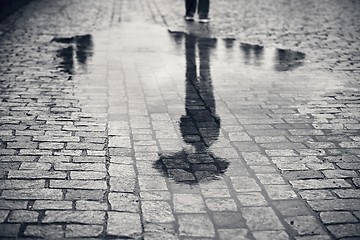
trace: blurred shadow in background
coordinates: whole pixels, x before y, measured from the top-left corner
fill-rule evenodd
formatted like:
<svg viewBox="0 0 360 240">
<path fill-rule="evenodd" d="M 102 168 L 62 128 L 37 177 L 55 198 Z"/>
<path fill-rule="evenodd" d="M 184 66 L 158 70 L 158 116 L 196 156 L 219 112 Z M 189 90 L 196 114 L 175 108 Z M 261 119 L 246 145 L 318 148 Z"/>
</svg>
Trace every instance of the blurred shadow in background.
<svg viewBox="0 0 360 240">
<path fill-rule="evenodd" d="M 87 72 L 87 64 L 90 57 L 93 56 L 93 43 L 92 36 L 90 34 L 78 36 L 65 38 L 55 38 L 51 41 L 68 45 L 58 50 L 56 56 L 61 59 L 61 61 L 58 67 L 64 72 L 68 74 L 75 74 L 75 69 L 82 70 L 80 71 Z M 77 62 L 78 66 L 75 66 Z M 74 62 L 76 58 L 76 63 Z"/>
</svg>

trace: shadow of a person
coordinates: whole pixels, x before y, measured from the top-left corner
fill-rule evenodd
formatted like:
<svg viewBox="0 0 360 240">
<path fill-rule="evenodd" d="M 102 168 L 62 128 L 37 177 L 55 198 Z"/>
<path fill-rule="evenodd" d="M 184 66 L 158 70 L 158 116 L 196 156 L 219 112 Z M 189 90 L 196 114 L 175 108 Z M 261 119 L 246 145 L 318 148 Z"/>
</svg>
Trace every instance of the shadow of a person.
<svg viewBox="0 0 360 240">
<path fill-rule="evenodd" d="M 183 182 L 193 184 L 203 180 L 213 180 L 225 172 L 229 164 L 226 160 L 217 157 L 209 151 L 209 147 L 218 139 L 220 131 L 220 117 L 216 115 L 216 107 L 210 71 L 210 59 L 211 51 L 216 45 L 216 39 L 204 38 L 198 38 L 192 35 L 185 35 L 185 51 L 186 63 L 185 86 L 185 112 L 187 113 L 180 118 L 180 129 L 182 137 L 185 143 L 192 146 L 193 150 L 183 150 L 175 153 L 161 154 L 159 160 L 155 162 L 154 167 L 160 169 L 167 176 L 173 179 L 177 182 Z M 198 75 L 196 60 L 196 48 L 199 49 L 199 73 Z"/>
<path fill-rule="evenodd" d="M 64 72 L 71 75 L 75 74 L 75 69 L 77 69 L 76 62 L 75 64 L 74 57 L 75 57 L 79 67 L 82 71 L 86 72 L 88 59 L 93 55 L 93 43 L 92 36 L 90 34 L 84 35 L 64 38 L 55 38 L 51 41 L 69 45 L 58 50 L 56 56 L 61 59 L 59 66 L 60 69 Z"/>
</svg>

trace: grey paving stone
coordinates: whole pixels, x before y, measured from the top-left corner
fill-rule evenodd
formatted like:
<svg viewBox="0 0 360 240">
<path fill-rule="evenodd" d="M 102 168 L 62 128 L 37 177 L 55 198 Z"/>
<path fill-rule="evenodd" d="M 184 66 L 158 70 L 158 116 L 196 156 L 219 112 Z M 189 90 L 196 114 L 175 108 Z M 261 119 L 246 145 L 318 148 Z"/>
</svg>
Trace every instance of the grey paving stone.
<svg viewBox="0 0 360 240">
<path fill-rule="evenodd" d="M 70 225 L 66 225 L 65 236 L 67 238 L 76 238 L 95 237 L 99 237 L 99 235 L 101 235 L 103 230 L 103 226 L 95 225 L 84 225 L 68 224 Z"/>
<path fill-rule="evenodd" d="M 242 155 L 247 163 L 251 165 L 270 165 L 270 162 L 268 158 L 264 155 L 258 152 L 243 152 Z"/>
<path fill-rule="evenodd" d="M 32 206 L 32 209 L 35 210 L 71 210 L 72 208 L 72 202 L 70 201 L 58 201 L 40 200 L 36 200 Z"/>
<path fill-rule="evenodd" d="M 90 190 L 95 189 L 93 190 L 99 189 L 99 190 L 103 189 L 107 189 L 107 187 L 106 182 L 101 180 L 99 181 L 92 180 L 88 181 L 82 180 L 51 180 L 50 183 L 50 188 L 70 189 L 88 189 Z"/>
<path fill-rule="evenodd" d="M 258 145 L 252 142 L 233 142 L 234 146 L 239 150 L 237 151 L 244 152 L 249 152 L 260 151 L 260 148 L 257 146 Z"/>
<path fill-rule="evenodd" d="M 276 208 L 282 215 L 287 216 L 310 216 L 311 214 L 310 209 L 302 199 L 300 200 L 288 200 L 274 201 L 273 203 Z"/>
<path fill-rule="evenodd" d="M 253 234 L 255 239 L 258 240 L 269 240 L 273 239 L 284 240 L 290 239 L 288 234 L 284 231 L 282 230 L 278 231 L 280 230 L 276 231 L 255 231 Z"/>
<path fill-rule="evenodd" d="M 350 237 L 357 239 L 355 238 L 360 237 L 360 224 L 358 223 L 354 224 L 346 224 L 332 225 L 327 227 L 330 231 L 336 238 L 341 238 Z"/>
<path fill-rule="evenodd" d="M 356 172 L 352 170 L 324 170 L 326 171 L 322 171 L 324 175 L 328 178 L 337 178 L 335 179 L 344 178 L 356 177 L 358 176 Z"/>
<path fill-rule="evenodd" d="M 96 200 L 100 201 L 103 200 L 105 192 L 104 190 L 78 190 L 68 189 L 66 192 L 65 196 L 65 200 Z"/>
<path fill-rule="evenodd" d="M 296 230 L 299 235 L 318 235 L 325 234 L 325 232 L 322 228 L 322 227 L 317 221 L 315 217 L 311 216 L 296 216 L 292 217 L 286 218 L 286 222 L 295 230 Z"/>
<path fill-rule="evenodd" d="M 256 175 L 259 179 L 262 184 L 267 185 L 278 185 L 285 184 L 285 182 L 281 175 L 279 174 L 256 174 Z"/>
<path fill-rule="evenodd" d="M 135 178 L 130 178 L 124 177 L 126 178 L 115 177 L 111 177 L 110 180 L 110 190 L 114 192 L 128 192 L 130 193 L 135 191 L 136 183 Z M 167 189 L 162 189 L 165 190 Z"/>
<path fill-rule="evenodd" d="M 171 233 L 165 233 L 149 232 L 145 232 L 144 235 L 144 239 L 153 240 L 175 240 L 179 239 L 175 234 Z"/>
<path fill-rule="evenodd" d="M 317 180 L 310 179 L 308 180 L 294 180 L 290 181 L 290 182 L 295 189 L 319 189 L 334 188 L 332 189 L 341 188 L 351 188 L 351 185 L 342 179 L 332 179 L 334 180 L 329 179 L 325 179 Z"/>
<path fill-rule="evenodd" d="M 136 213 L 114 212 L 108 212 L 107 235 L 121 237 L 127 237 L 138 238 L 140 237 L 142 233 L 142 229 L 141 224 L 140 215 Z"/>
<path fill-rule="evenodd" d="M 205 214 L 187 214 L 183 215 L 179 215 L 178 217 L 179 227 L 179 234 L 180 236 L 189 237 L 207 237 L 211 238 L 215 237 L 215 232 L 214 227 L 209 217 Z"/>
<path fill-rule="evenodd" d="M 284 136 L 258 136 L 260 137 L 255 137 L 255 141 L 258 143 L 271 143 L 275 142 L 284 143 L 290 141 Z"/>
<path fill-rule="evenodd" d="M 39 158 L 39 162 L 47 162 L 51 163 L 60 162 L 70 162 L 70 157 L 68 156 L 42 156 Z M 77 157 L 74 157 L 74 162 L 76 158 Z"/>
<path fill-rule="evenodd" d="M 233 199 L 221 198 L 211 198 L 205 200 L 206 205 L 210 211 L 237 211 L 237 207 L 235 202 Z"/>
<path fill-rule="evenodd" d="M 144 224 L 145 240 L 148 236 L 149 239 L 179 239 L 179 236 L 175 229 L 174 225 L 169 223 L 162 224 L 156 223 L 146 223 Z"/>
<path fill-rule="evenodd" d="M 0 210 L 0 223 L 3 223 L 7 217 L 10 211 L 6 210 Z"/>
<path fill-rule="evenodd" d="M 207 188 L 203 188 L 201 189 L 202 195 L 206 198 L 223 198 L 230 197 L 230 193 L 228 189 L 217 188 L 215 189 Z"/>
<path fill-rule="evenodd" d="M 335 168 L 334 164 L 330 163 L 307 163 L 306 166 L 311 170 L 317 171 L 326 170 L 331 170 L 335 169 Z"/>
<path fill-rule="evenodd" d="M 35 211 L 21 210 L 15 210 L 11 212 L 8 218 L 8 222 L 13 223 L 34 223 L 38 222 L 38 219 L 39 213 Z"/>
<path fill-rule="evenodd" d="M 218 229 L 219 239 L 224 240 L 233 240 L 240 239 L 245 240 L 250 239 L 248 236 L 248 231 L 249 230 L 240 228 L 240 229 Z"/>
<path fill-rule="evenodd" d="M 55 189 L 22 189 L 18 190 L 4 190 L 1 195 L 0 198 L 5 199 L 17 199 L 15 200 L 22 199 L 34 199 L 55 200 L 61 200 L 63 194 L 61 190 Z"/>
<path fill-rule="evenodd" d="M 268 203 L 261 192 L 244 192 L 246 193 L 241 193 L 237 195 L 238 198 L 240 202 L 243 206 L 264 206 L 268 205 Z"/>
<path fill-rule="evenodd" d="M 123 164 L 133 164 L 134 162 L 134 160 L 130 157 L 113 156 L 112 156 L 110 159 L 110 163 Z"/>
<path fill-rule="evenodd" d="M 54 168 L 55 170 L 60 171 L 105 171 L 105 165 L 100 163 L 73 163 L 61 162 L 59 163 L 55 163 Z"/>
<path fill-rule="evenodd" d="M 294 190 L 288 185 L 265 185 L 265 189 L 269 197 L 273 200 L 296 199 L 297 197 L 297 196 Z"/>
<path fill-rule="evenodd" d="M 213 218 L 213 222 L 216 227 L 221 228 L 226 228 L 224 227 L 231 229 L 245 228 L 246 226 L 245 220 L 244 219 L 239 212 L 226 212 L 222 211 L 224 212 L 218 212 L 214 213 Z"/>
<path fill-rule="evenodd" d="M 143 215 L 145 222 L 150 223 L 170 223 L 175 221 L 170 205 L 167 202 L 163 201 L 143 201 L 142 203 L 142 207 Z"/>
<path fill-rule="evenodd" d="M 106 172 L 102 172 L 84 171 L 71 171 L 70 174 L 70 178 L 73 180 L 104 180 L 106 176 Z"/>
<path fill-rule="evenodd" d="M 23 170 L 42 170 L 46 171 L 50 170 L 51 166 L 51 164 L 49 163 L 45 163 L 31 162 L 22 162 L 20 168 L 18 169 Z"/>
<path fill-rule="evenodd" d="M 287 156 L 289 157 L 294 156 L 298 156 L 298 154 L 293 150 L 268 150 L 264 151 L 270 156 L 273 157 L 280 157 Z"/>
<path fill-rule="evenodd" d="M 335 164 L 340 167 L 339 168 L 346 170 L 356 170 L 360 168 L 360 164 L 358 163 L 352 162 L 354 163 L 349 162 L 349 163 L 344 162 L 346 163 L 339 163 Z"/>
<path fill-rule="evenodd" d="M 326 235 L 312 235 L 308 236 L 296 236 L 295 239 L 298 240 L 330 240 L 331 238 L 330 236 Z"/>
<path fill-rule="evenodd" d="M 30 180 L 32 181 L 26 180 L 6 180 L 6 179 L 0 182 L 0 189 L 25 189 L 32 188 L 37 189 L 46 187 L 45 186 L 45 180 Z"/>
<path fill-rule="evenodd" d="M 234 187 L 237 192 L 249 192 L 260 191 L 260 187 L 259 186 L 253 178 L 247 177 L 231 177 L 231 181 Z"/>
<path fill-rule="evenodd" d="M 349 212 L 341 212 L 337 211 L 335 212 L 321 212 L 320 215 L 321 220 L 326 224 L 337 223 L 347 223 L 358 222 L 358 220 Z"/>
<path fill-rule="evenodd" d="M 45 211 L 45 216 L 43 220 L 41 221 L 44 223 L 70 223 L 89 224 L 98 224 L 100 225 L 104 223 L 105 219 L 105 212 L 99 211 L 63 211 L 47 210 L 49 211 Z"/>
<path fill-rule="evenodd" d="M 250 167 L 254 172 L 258 174 L 258 173 L 265 174 L 274 173 L 278 173 L 278 168 L 277 168 L 273 166 L 250 166 Z"/>
<path fill-rule="evenodd" d="M 205 213 L 206 211 L 206 206 L 204 201 L 201 196 L 202 195 L 196 194 L 174 194 L 173 197 L 174 211 L 177 213 Z"/>
<path fill-rule="evenodd" d="M 273 210 L 269 207 L 251 207 L 247 208 L 243 208 L 242 210 L 242 214 L 246 221 L 246 223 L 252 232 L 253 231 L 280 230 L 284 229 L 284 227 L 278 218 Z"/>
<path fill-rule="evenodd" d="M 108 204 L 104 202 L 94 201 L 89 201 L 79 200 L 81 201 L 76 201 L 76 210 L 108 210 Z"/>
<path fill-rule="evenodd" d="M 140 192 L 140 196 L 142 200 L 170 200 L 171 197 L 170 192 L 164 191 L 151 191 L 147 192 Z"/>
<path fill-rule="evenodd" d="M 13 209 L 11 210 L 18 209 L 26 209 L 28 204 L 28 201 L 24 200 L 8 200 L 0 199 L 0 209 Z"/>
<path fill-rule="evenodd" d="M 28 237 L 32 237 L 52 239 L 63 239 L 64 237 L 64 232 L 61 225 L 28 225 L 25 230 L 24 233 L 24 235 Z"/>
<path fill-rule="evenodd" d="M 36 170 L 38 171 L 30 170 L 10 170 L 8 174 L 8 178 L 10 178 L 15 179 L 13 178 L 20 179 L 64 179 L 66 178 L 66 174 L 65 172 L 55 171 L 42 171 Z"/>
<path fill-rule="evenodd" d="M 306 170 L 304 171 L 283 171 L 283 175 L 286 179 L 291 180 L 297 180 L 314 179 L 320 179 L 324 178 L 324 176 L 320 171 Z"/>
<path fill-rule="evenodd" d="M 137 196 L 133 194 L 129 193 L 116 193 L 113 192 L 109 193 L 108 198 L 110 204 L 113 211 L 135 212 L 139 212 L 139 200 Z"/>
<path fill-rule="evenodd" d="M 360 178 L 353 178 L 352 180 L 355 186 L 360 187 Z"/>
<path fill-rule="evenodd" d="M 360 198 L 360 190 L 358 189 L 339 189 L 337 190 L 333 190 L 334 193 L 341 198 Z"/>
<path fill-rule="evenodd" d="M 346 211 L 357 210 L 360 203 L 360 199 L 331 199 L 329 200 L 320 200 L 308 201 L 309 205 L 316 211 L 333 211 L 342 210 Z"/>
<path fill-rule="evenodd" d="M 251 141 L 251 139 L 247 133 L 245 132 L 230 132 L 229 135 L 229 140 L 232 141 Z"/>
<path fill-rule="evenodd" d="M 0 237 L 4 238 L 7 237 L 17 237 L 18 231 L 19 233 L 20 224 L 0 224 Z"/>
<path fill-rule="evenodd" d="M 46 142 L 43 142 L 39 143 L 39 149 L 50 149 L 52 150 L 63 149 L 65 145 L 64 143 L 60 143 Z"/>
<path fill-rule="evenodd" d="M 164 178 L 160 176 L 141 176 L 140 178 L 139 176 L 139 181 L 140 189 L 144 191 L 153 190 L 168 190 Z"/>
</svg>

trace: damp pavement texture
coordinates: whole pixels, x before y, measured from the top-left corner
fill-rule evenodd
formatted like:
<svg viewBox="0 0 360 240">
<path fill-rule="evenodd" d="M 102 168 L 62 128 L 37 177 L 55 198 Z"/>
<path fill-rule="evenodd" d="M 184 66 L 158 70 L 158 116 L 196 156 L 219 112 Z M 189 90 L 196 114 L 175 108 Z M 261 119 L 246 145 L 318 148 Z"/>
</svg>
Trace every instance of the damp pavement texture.
<svg viewBox="0 0 360 240">
<path fill-rule="evenodd" d="M 338 239 L 360 239 L 360 192 L 359 161 L 360 153 L 359 116 L 359 1 L 251 1 L 212 1 L 211 24 L 183 23 L 181 1 L 159 0 L 115 0 L 109 1 L 87 0 L 40 0 L 32 2 L 0 24 L 1 103 L 0 110 L 0 176 L 0 239 L 218 239 L 248 239 L 252 240 L 275 239 L 317 240 Z"/>
</svg>

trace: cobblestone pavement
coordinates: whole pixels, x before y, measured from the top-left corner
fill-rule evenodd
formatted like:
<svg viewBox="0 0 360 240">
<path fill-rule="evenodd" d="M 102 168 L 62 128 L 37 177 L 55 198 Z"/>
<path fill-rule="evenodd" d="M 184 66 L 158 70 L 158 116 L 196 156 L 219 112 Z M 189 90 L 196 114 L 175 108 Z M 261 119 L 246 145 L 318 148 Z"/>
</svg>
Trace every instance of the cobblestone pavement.
<svg viewBox="0 0 360 240">
<path fill-rule="evenodd" d="M 210 27 L 194 22 L 168 33 L 162 21 L 171 22 L 158 10 L 177 9 L 179 2 L 169 6 L 164 1 L 126 0 L 99 1 L 95 0 L 40 0 L 33 2 L 1 24 L 0 49 L 1 75 L 0 140 L 0 235 L 2 239 L 65 239 L 234 239 L 297 239 L 358 239 L 360 235 L 360 185 L 359 168 L 360 144 L 358 68 L 353 64 L 350 71 L 323 71 L 312 56 L 326 54 L 325 47 L 312 55 L 300 47 L 310 45 L 315 37 L 311 34 L 297 48 L 290 46 L 259 45 L 250 40 L 224 38 Z M 341 48 L 338 42 L 334 43 L 339 54 L 347 54 L 350 47 Z M 355 52 L 349 62 L 356 62 Z M 342 7 L 352 2 L 344 0 Z M 217 1 L 220 7 L 226 1 Z"/>
<path fill-rule="evenodd" d="M 317 67 L 329 69 L 335 71 L 359 72 L 360 42 L 360 2 L 355 0 L 319 0 L 315 1 L 309 0 L 271 0 L 267 1 L 259 0 L 248 1 L 244 0 L 212 0 L 210 10 L 210 16 L 212 20 L 210 27 L 213 34 L 225 38 L 236 38 L 241 42 L 294 49 L 306 53 L 310 62 Z M 186 31 L 186 26 L 182 20 L 184 13 L 184 6 L 183 1 L 169 0 L 153 0 L 157 5 L 159 13 L 171 31 Z"/>
</svg>

